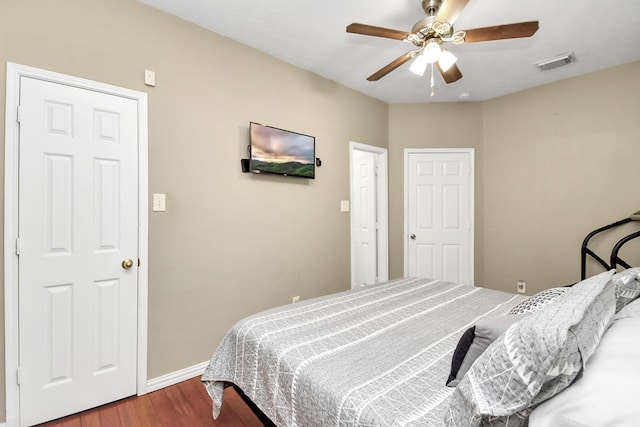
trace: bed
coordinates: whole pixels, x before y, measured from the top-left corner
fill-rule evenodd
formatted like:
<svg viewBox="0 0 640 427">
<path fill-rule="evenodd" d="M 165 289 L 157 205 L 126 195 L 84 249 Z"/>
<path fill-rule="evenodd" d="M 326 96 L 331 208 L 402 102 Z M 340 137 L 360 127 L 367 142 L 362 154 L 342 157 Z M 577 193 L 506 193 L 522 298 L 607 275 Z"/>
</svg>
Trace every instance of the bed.
<svg viewBox="0 0 640 427">
<path fill-rule="evenodd" d="M 630 312 L 640 294 L 640 269 L 631 269 L 622 273 L 606 272 L 585 280 L 570 288 L 555 288 L 530 297 L 476 287 L 420 278 L 405 278 L 289 305 L 256 314 L 240 321 L 228 332 L 213 355 L 201 379 L 213 401 L 213 416 L 217 417 L 223 402 L 224 386 L 234 384 L 277 426 L 420 426 L 527 425 L 530 419 L 541 419 L 539 426 L 557 425 L 557 407 L 545 408 L 541 402 L 559 400 L 563 390 L 580 381 L 586 364 L 620 311 Z M 618 334 L 635 333 L 635 341 L 640 342 L 639 328 L 626 327 Z M 533 416 L 531 411 L 550 411 L 552 415 Z"/>
</svg>

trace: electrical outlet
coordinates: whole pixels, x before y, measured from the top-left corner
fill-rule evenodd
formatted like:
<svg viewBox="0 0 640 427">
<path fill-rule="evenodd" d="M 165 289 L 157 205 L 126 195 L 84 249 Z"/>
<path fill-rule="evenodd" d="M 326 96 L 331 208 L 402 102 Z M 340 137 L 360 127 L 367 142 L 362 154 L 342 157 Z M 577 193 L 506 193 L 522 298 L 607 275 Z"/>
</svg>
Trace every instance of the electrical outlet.
<svg viewBox="0 0 640 427">
<path fill-rule="evenodd" d="M 523 294 L 527 293 L 526 292 L 526 282 L 523 280 L 518 280 L 517 283 L 517 292 Z"/>
<path fill-rule="evenodd" d="M 300 300 L 300 296 L 294 296 L 292 299 L 292 303 L 295 303 L 299 301 Z"/>
</svg>

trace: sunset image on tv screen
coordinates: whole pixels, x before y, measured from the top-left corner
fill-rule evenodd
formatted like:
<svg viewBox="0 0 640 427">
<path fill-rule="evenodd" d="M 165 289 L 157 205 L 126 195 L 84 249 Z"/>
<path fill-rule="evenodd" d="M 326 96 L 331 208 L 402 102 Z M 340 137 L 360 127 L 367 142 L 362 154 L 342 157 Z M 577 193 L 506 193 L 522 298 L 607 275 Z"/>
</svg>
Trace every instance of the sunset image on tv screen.
<svg viewBox="0 0 640 427">
<path fill-rule="evenodd" d="M 315 146 L 315 137 L 252 123 L 250 128 L 251 138 L 251 172 L 261 172 L 303 177 L 314 178 Z"/>
</svg>

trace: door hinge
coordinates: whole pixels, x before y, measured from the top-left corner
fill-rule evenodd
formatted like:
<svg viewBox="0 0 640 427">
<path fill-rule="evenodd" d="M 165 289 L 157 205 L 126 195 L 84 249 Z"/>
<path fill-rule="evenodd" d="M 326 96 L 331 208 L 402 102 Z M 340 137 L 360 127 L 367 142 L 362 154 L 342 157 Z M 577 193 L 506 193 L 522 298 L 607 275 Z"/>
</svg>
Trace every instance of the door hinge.
<svg viewBox="0 0 640 427">
<path fill-rule="evenodd" d="M 16 370 L 16 379 L 17 385 L 20 385 L 21 381 L 19 380 L 21 380 L 20 375 L 20 368 L 19 366 Z"/>
<path fill-rule="evenodd" d="M 16 238 L 15 245 L 15 251 L 16 255 L 20 255 L 20 239 L 18 238 Z"/>
<path fill-rule="evenodd" d="M 22 116 L 22 112 L 21 105 L 18 105 L 17 108 L 16 116 L 16 120 L 19 124 L 21 122 Z"/>
</svg>

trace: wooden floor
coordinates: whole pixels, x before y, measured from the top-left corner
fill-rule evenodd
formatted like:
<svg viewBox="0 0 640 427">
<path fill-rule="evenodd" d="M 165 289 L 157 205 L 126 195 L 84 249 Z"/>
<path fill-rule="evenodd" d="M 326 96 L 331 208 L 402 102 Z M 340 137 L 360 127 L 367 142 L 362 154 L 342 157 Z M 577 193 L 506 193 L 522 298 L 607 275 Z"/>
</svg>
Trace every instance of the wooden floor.
<svg viewBox="0 0 640 427">
<path fill-rule="evenodd" d="M 229 386 L 225 391 L 224 402 L 220 417 L 213 421 L 211 400 L 200 381 L 200 376 L 142 396 L 136 396 L 125 399 L 98 408 L 39 425 L 43 427 L 140 427 L 146 426 L 173 427 L 187 426 L 192 427 L 208 426 L 217 427 L 262 427 L 264 426 L 233 389 Z"/>
</svg>

